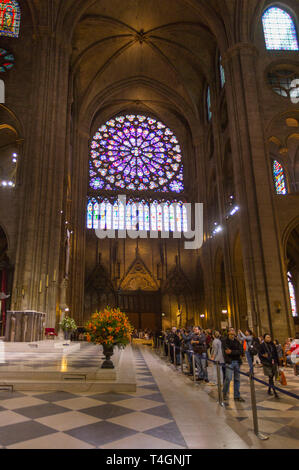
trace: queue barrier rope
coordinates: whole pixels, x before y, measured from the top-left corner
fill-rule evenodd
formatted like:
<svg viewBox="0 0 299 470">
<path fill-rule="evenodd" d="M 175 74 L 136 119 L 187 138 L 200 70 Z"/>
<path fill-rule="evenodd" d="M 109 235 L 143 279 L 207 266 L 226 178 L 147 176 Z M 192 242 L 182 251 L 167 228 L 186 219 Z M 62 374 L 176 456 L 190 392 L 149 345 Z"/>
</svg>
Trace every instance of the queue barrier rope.
<svg viewBox="0 0 299 470">
<path fill-rule="evenodd" d="M 254 431 L 257 437 L 262 440 L 266 440 L 270 438 L 259 431 L 255 387 L 254 383 L 255 381 L 269 387 L 268 383 L 255 377 L 253 373 L 247 373 L 239 370 L 239 373 L 249 379 L 251 396 L 251 401 L 253 417 Z M 185 350 L 181 347 L 172 344 L 173 350 L 173 361 L 176 368 L 177 368 L 177 352 L 179 350 L 181 371 L 183 372 L 183 355 L 190 354 L 192 358 L 193 379 L 195 383 L 196 377 L 195 352 L 192 350 Z M 220 367 L 223 367 L 235 370 L 227 364 L 218 362 L 206 357 L 205 360 L 216 365 L 217 373 L 218 399 L 218 403 L 223 407 L 225 407 L 223 399 L 223 393 L 221 379 Z M 167 345 L 167 357 L 170 362 L 171 358 L 171 347 L 170 343 L 164 341 L 159 338 L 157 344 L 157 349 L 162 349 L 164 345 L 164 353 L 166 353 L 165 349 L 165 345 Z M 274 385 L 271 387 L 286 395 L 299 400 L 299 395 L 282 389 Z M 190 371 L 191 370 L 190 363 L 189 364 Z"/>
</svg>

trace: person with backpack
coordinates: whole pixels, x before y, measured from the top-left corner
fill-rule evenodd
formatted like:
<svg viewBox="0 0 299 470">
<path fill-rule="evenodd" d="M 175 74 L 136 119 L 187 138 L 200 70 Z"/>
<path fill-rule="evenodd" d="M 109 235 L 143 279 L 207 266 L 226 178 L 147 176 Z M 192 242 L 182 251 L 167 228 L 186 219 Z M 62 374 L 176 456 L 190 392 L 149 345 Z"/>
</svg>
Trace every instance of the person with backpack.
<svg viewBox="0 0 299 470">
<path fill-rule="evenodd" d="M 243 346 L 243 350 L 245 353 L 246 358 L 249 366 L 250 372 L 252 374 L 254 374 L 254 369 L 253 362 L 254 356 L 258 354 L 259 348 L 259 343 L 260 345 L 258 338 L 255 337 L 253 333 L 250 329 L 246 329 L 245 334 L 240 330 L 238 332 L 238 338 L 241 342 Z"/>
</svg>

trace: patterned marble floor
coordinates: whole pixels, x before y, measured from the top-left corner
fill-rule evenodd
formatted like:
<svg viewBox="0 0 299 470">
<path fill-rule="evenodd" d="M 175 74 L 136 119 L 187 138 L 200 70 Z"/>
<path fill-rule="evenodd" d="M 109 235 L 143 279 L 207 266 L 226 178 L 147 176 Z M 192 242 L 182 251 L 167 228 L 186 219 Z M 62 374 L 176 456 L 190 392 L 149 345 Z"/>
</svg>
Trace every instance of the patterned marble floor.
<svg viewBox="0 0 299 470">
<path fill-rule="evenodd" d="M 83 342 L 80 345 L 80 350 L 68 352 L 65 355 L 61 350 L 53 348 L 53 351 L 49 352 L 40 351 L 37 349 L 33 349 L 32 352 L 16 351 L 4 351 L 0 349 L 0 373 L 6 371 L 29 371 L 33 370 L 52 371 L 61 371 L 66 372 L 75 369 L 88 369 L 90 370 L 99 368 L 99 358 L 101 354 L 102 347 Z M 55 343 L 48 340 L 50 346 Z"/>
<path fill-rule="evenodd" d="M 299 448 L 299 401 L 278 391 L 280 398 L 279 400 L 267 395 L 267 388 L 265 385 L 255 382 L 256 397 L 258 414 L 259 430 L 266 435 L 278 437 L 282 446 L 288 442 L 288 446 L 295 448 Z M 230 387 L 229 400 L 225 408 L 228 419 L 235 420 L 242 424 L 242 428 L 247 430 L 253 433 L 253 424 L 250 389 L 247 377 L 241 375 L 241 385 L 240 389 L 241 395 L 245 400 L 245 403 L 239 403 L 234 401 L 233 396 L 233 379 Z M 281 386 L 280 382 L 275 382 L 276 386 L 299 395 L 299 376 L 294 375 L 293 368 L 288 367 L 283 369 L 286 376 L 287 386 Z M 207 393 L 216 402 L 218 399 L 217 387 L 212 387 L 203 383 L 197 383 L 194 386 Z M 268 382 L 263 373 L 263 368 L 255 366 L 255 376 L 259 379 Z M 214 380 L 215 378 L 213 365 L 209 365 L 208 370 L 209 379 Z M 245 361 L 240 369 L 244 372 L 248 372 L 249 367 Z M 192 381 L 194 377 L 186 377 L 187 381 Z M 178 366 L 176 373 L 181 374 L 181 370 Z M 175 369 L 174 366 L 169 364 L 169 368 Z M 166 362 L 166 358 L 162 356 L 162 360 Z M 186 373 L 187 369 L 184 365 L 184 370 Z"/>
<path fill-rule="evenodd" d="M 25 392 L 16 392 L 0 391 L 0 447 L 10 449 L 146 449 L 267 448 L 299 448 L 299 406 L 297 400 L 283 396 L 279 401 L 267 396 L 263 385 L 256 384 L 259 422 L 261 431 L 270 435 L 269 441 L 260 441 L 254 436 L 248 383 L 245 377 L 241 382 L 241 392 L 246 401 L 242 403 L 234 402 L 231 388 L 229 404 L 225 410 L 217 404 L 217 387 L 194 383 L 185 375 L 161 358 L 148 347 L 138 347 L 133 348 L 137 375 L 137 392 L 116 394 L 109 393 Z M 69 357 L 69 363 L 79 367 L 94 366 L 92 350 L 84 347 L 81 352 Z M 286 369 L 288 385 L 286 389 L 298 393 L 299 378 L 294 376 L 291 369 Z M 31 367 L 35 360 L 33 356 L 24 360 L 25 367 Z M 14 357 L 15 367 L 20 366 L 21 358 Z M 262 369 L 257 369 L 257 376 L 263 378 Z M 59 363 L 53 364 L 46 367 L 59 367 Z M 212 368 L 209 367 L 209 375 L 212 376 Z M 45 366 L 48 361 L 44 358 Z"/>
<path fill-rule="evenodd" d="M 0 447 L 10 449 L 90 449 L 94 448 L 107 449 L 186 449 L 186 444 L 145 361 L 140 348 L 134 349 L 137 375 L 137 392 L 117 394 L 106 393 L 90 394 L 58 392 L 44 393 L 14 392 L 0 391 Z M 80 356 L 81 361 L 76 354 L 77 368 L 91 359 L 88 350 Z M 18 358 L 15 358 L 15 364 L 18 365 Z M 55 363 L 50 365 L 55 368 Z"/>
</svg>

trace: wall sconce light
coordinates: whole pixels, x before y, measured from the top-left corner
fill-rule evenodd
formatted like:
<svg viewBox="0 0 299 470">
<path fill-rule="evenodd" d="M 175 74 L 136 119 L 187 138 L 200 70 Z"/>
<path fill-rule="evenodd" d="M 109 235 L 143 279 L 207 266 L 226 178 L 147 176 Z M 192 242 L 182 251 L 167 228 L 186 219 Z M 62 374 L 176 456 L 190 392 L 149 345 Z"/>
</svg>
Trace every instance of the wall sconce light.
<svg viewBox="0 0 299 470">
<path fill-rule="evenodd" d="M 275 312 L 279 314 L 281 313 L 281 302 L 277 301 L 275 301 L 274 304 L 275 308 Z"/>
<path fill-rule="evenodd" d="M 228 312 L 228 310 L 224 309 L 222 310 L 222 314 L 227 314 Z"/>
</svg>

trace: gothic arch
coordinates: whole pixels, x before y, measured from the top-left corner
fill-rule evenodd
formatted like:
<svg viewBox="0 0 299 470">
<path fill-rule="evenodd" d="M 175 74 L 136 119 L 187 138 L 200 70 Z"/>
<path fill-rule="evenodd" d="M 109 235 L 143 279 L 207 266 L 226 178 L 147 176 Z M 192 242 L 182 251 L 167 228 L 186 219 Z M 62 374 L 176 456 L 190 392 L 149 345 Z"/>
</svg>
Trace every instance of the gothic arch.
<svg viewBox="0 0 299 470">
<path fill-rule="evenodd" d="M 136 291 L 140 290 L 145 291 L 158 291 L 159 287 L 152 275 L 142 260 L 137 252 L 135 259 L 124 276 L 120 282 L 119 286 L 119 290 L 128 291 Z"/>
</svg>

